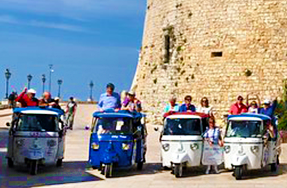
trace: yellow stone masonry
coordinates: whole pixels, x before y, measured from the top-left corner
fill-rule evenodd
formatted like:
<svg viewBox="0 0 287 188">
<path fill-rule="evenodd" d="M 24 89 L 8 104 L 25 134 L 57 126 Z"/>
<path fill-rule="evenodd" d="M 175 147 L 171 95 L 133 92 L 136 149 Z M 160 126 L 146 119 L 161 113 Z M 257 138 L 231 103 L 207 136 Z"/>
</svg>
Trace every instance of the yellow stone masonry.
<svg viewBox="0 0 287 188">
<path fill-rule="evenodd" d="M 216 112 L 217 119 L 228 113 L 229 106 L 236 100 L 237 95 L 241 94 L 245 97 L 248 93 L 257 93 L 261 98 L 281 96 L 284 80 L 287 76 L 287 1 L 280 0 L 155 0 L 148 0 L 147 5 L 145 26 L 142 45 L 137 70 L 132 87 L 136 92 L 138 98 L 142 100 L 144 107 L 147 111 L 150 119 L 154 122 L 162 122 L 162 111 L 169 98 L 174 95 L 181 102 L 186 94 L 190 94 L 193 98 L 193 103 L 198 106 L 200 99 L 204 96 L 208 97 Z"/>
</svg>

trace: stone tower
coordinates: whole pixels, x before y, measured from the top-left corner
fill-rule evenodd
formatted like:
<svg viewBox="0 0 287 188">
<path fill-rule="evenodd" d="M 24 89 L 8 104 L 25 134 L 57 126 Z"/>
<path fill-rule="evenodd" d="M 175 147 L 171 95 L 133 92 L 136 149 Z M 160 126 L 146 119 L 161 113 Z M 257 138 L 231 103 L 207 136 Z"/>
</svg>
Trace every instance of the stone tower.
<svg viewBox="0 0 287 188">
<path fill-rule="evenodd" d="M 132 87 L 137 92 L 137 97 L 141 99 L 150 116 L 155 120 L 161 120 L 163 107 L 171 96 L 176 96 L 180 102 L 186 94 L 190 94 L 193 98 L 193 103 L 198 106 L 200 99 L 204 96 L 208 97 L 211 105 L 215 109 L 217 118 L 228 112 L 230 105 L 236 100 L 236 96 L 240 94 L 245 97 L 249 93 L 257 93 L 261 98 L 281 96 L 283 83 L 287 75 L 287 1 L 279 0 L 154 0 L 148 0 L 147 5 L 145 27 L 139 61 Z"/>
</svg>

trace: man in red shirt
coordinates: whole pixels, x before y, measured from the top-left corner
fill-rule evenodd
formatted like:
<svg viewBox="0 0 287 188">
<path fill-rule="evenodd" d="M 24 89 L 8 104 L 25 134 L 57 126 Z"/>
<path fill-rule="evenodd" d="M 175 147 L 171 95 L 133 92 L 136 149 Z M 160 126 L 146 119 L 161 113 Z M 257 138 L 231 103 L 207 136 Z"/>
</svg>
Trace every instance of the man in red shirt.
<svg viewBox="0 0 287 188">
<path fill-rule="evenodd" d="M 238 96 L 237 98 L 237 102 L 231 106 L 230 110 L 229 111 L 230 114 L 232 115 L 236 115 L 247 112 L 247 106 L 243 104 L 243 98 L 242 96 Z"/>
<path fill-rule="evenodd" d="M 21 107 L 31 107 L 38 106 L 38 100 L 39 99 L 35 98 L 36 92 L 34 89 L 29 89 L 28 91 L 26 87 L 21 94 L 17 97 L 15 101 L 19 102 L 21 105 Z"/>
</svg>

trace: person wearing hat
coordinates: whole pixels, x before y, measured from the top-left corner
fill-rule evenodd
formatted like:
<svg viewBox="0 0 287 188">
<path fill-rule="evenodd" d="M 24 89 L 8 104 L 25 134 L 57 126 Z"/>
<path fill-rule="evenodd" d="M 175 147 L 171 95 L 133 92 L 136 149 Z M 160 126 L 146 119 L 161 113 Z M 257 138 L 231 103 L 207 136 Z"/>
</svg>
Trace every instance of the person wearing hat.
<svg viewBox="0 0 287 188">
<path fill-rule="evenodd" d="M 247 107 L 244 103 L 243 105 L 243 100 L 244 100 L 242 96 L 239 95 L 237 98 L 237 102 L 232 105 L 229 111 L 230 114 L 233 115 L 239 115 L 239 114 L 247 112 Z"/>
<path fill-rule="evenodd" d="M 140 100 L 139 100 L 135 97 L 136 95 L 134 91 L 129 91 L 127 97 L 129 98 L 123 102 L 122 106 L 122 110 L 128 110 L 132 112 L 140 112 L 142 109 Z"/>
<path fill-rule="evenodd" d="M 29 89 L 29 90 L 25 87 L 21 94 L 17 97 L 15 101 L 20 103 L 21 105 L 21 107 L 31 107 L 38 106 L 39 102 L 37 98 L 35 98 L 36 92 L 34 89 Z"/>
<path fill-rule="evenodd" d="M 271 106 L 271 100 L 267 99 L 264 100 L 263 104 L 263 108 L 260 108 L 259 110 L 259 114 L 263 114 L 268 116 L 273 119 L 274 119 L 274 113 L 277 106 L 277 97 L 273 102 Z"/>
<path fill-rule="evenodd" d="M 62 109 L 59 103 L 60 102 L 60 98 L 59 97 L 55 97 L 54 100 L 53 105 L 52 103 L 52 108 L 56 108 L 60 110 L 62 110 Z"/>
<path fill-rule="evenodd" d="M 99 111 L 104 111 L 110 109 L 119 110 L 121 107 L 121 102 L 120 95 L 118 93 L 114 92 L 115 88 L 114 84 L 110 83 L 106 85 L 106 93 L 101 94 L 98 104 L 98 107 Z"/>
</svg>

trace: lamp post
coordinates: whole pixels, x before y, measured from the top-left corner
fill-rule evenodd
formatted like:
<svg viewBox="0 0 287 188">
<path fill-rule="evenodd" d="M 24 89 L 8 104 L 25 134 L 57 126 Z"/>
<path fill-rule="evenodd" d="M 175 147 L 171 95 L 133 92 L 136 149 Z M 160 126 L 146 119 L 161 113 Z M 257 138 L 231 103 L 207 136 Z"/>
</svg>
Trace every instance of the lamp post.
<svg viewBox="0 0 287 188">
<path fill-rule="evenodd" d="M 59 85 L 58 92 L 58 96 L 60 99 L 61 94 L 60 96 L 61 86 L 63 82 L 60 78 L 58 81 L 58 87 Z"/>
<path fill-rule="evenodd" d="M 93 88 L 94 84 L 92 80 L 89 85 L 90 87 L 90 100 L 93 101 L 93 95 L 92 97 Z"/>
<path fill-rule="evenodd" d="M 51 94 L 51 87 L 52 77 L 51 79 L 53 70 L 52 67 L 53 69 L 53 64 L 49 64 L 49 91 Z"/>
<path fill-rule="evenodd" d="M 42 74 L 42 78 L 43 88 L 43 94 L 45 91 L 45 86 L 46 78 L 45 74 Z"/>
<path fill-rule="evenodd" d="M 27 74 L 28 85 L 28 89 L 30 89 L 30 83 L 32 79 L 33 78 L 31 74 L 29 74 L 28 76 Z"/>
<path fill-rule="evenodd" d="M 8 94 L 9 80 L 11 76 L 11 71 L 10 73 L 9 69 L 6 69 L 5 73 L 6 81 L 6 94 L 5 98 L 8 99 Z"/>
</svg>

